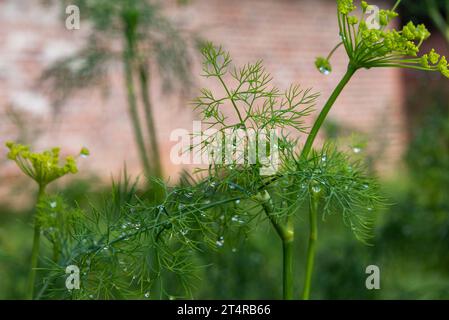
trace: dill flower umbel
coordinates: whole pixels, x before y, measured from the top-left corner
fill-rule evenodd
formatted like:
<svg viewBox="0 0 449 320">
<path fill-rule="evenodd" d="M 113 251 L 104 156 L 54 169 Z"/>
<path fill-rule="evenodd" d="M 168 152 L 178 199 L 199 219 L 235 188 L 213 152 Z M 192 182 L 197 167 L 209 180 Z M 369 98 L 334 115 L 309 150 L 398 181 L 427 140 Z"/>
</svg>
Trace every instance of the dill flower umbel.
<svg viewBox="0 0 449 320">
<path fill-rule="evenodd" d="M 69 173 L 74 174 L 78 172 L 75 157 L 71 156 L 66 156 L 64 164 L 60 164 L 60 148 L 53 148 L 50 150 L 43 151 L 42 153 L 31 152 L 29 146 L 24 145 L 11 142 L 7 142 L 6 145 L 9 150 L 7 157 L 11 160 L 15 161 L 20 170 L 37 182 L 39 186 L 44 187 L 53 181 Z M 79 155 L 89 155 L 89 150 L 86 148 L 82 148 Z"/>
<path fill-rule="evenodd" d="M 431 35 L 424 24 L 416 25 L 411 21 L 401 28 L 389 27 L 394 18 L 398 17 L 398 13 L 395 11 L 401 0 L 399 0 L 391 10 L 381 10 L 377 12 L 369 10 L 373 7 L 365 1 L 361 1 L 361 16 L 357 17 L 353 13 L 356 9 L 353 0 L 337 0 L 337 12 L 341 41 L 326 59 L 317 58 L 316 67 L 323 73 L 324 64 L 327 70 L 331 70 L 329 61 L 336 48 L 343 44 L 349 58 L 349 67 L 355 70 L 362 68 L 385 67 L 392 67 L 407 68 L 428 71 L 436 71 L 449 78 L 448 63 L 446 57 L 438 55 L 435 51 L 419 56 L 421 46 Z M 372 24 L 372 12 L 374 12 L 376 24 Z"/>
</svg>

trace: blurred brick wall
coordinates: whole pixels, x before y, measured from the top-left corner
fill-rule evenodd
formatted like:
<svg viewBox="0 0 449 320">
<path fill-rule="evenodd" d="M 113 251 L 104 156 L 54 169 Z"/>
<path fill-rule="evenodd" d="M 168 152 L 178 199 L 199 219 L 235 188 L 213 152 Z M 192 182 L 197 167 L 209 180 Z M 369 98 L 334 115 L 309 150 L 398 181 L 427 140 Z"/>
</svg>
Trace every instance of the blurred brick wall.
<svg viewBox="0 0 449 320">
<path fill-rule="evenodd" d="M 9 104 L 33 120 L 25 124 L 29 137 L 36 137 L 35 145 L 42 148 L 60 144 L 65 152 L 77 152 L 82 145 L 91 148 L 92 156 L 81 164 L 82 171 L 89 171 L 106 178 L 120 170 L 125 162 L 132 173 L 140 172 L 139 165 L 127 111 L 126 97 L 123 90 L 121 67 L 119 63 L 113 66 L 111 81 L 112 86 L 107 96 L 103 96 L 100 90 L 85 91 L 69 100 L 57 121 L 51 121 L 51 109 L 48 99 L 34 87 L 42 69 L 59 58 L 72 53 L 83 44 L 87 31 L 82 22 L 80 31 L 67 31 L 57 9 L 39 7 L 38 1 L 20 0 L 0 0 L 0 143 L 17 137 L 17 130 L 6 115 Z M 338 40 L 335 0 L 192 0 L 188 6 L 178 6 L 172 1 L 164 1 L 168 15 L 183 28 L 193 32 L 199 31 L 201 36 L 223 46 L 230 51 L 236 64 L 263 59 L 267 69 L 274 77 L 274 83 L 282 89 L 288 87 L 290 83 L 298 83 L 305 87 L 312 87 L 321 94 L 317 108 L 321 108 L 345 71 L 347 63 L 343 50 L 339 50 L 333 60 L 334 71 L 328 76 L 321 75 L 314 67 L 314 60 L 317 55 L 326 55 Z M 358 72 L 331 112 L 330 118 L 344 125 L 367 134 L 374 151 L 378 146 L 385 145 L 382 168 L 394 168 L 400 158 L 406 141 L 403 106 L 403 90 L 400 71 L 391 69 L 363 70 Z M 152 94 L 166 175 L 175 176 L 180 169 L 169 162 L 169 152 L 173 143 L 168 140 L 171 130 L 180 127 L 190 129 L 195 118 L 187 99 L 182 104 L 178 98 L 162 96 L 155 79 Z M 5 164 L 0 159 L 0 176 L 2 181 L 18 174 L 11 164 Z M 195 81 L 197 86 L 212 86 L 206 81 L 196 76 Z M 196 62 L 193 74 L 201 74 L 200 65 Z M 0 158 L 5 159 L 5 149 L 1 146 Z M 380 1 L 380 6 L 386 7 L 388 2 Z M 40 129 L 39 136 L 34 130 L 34 126 Z"/>
</svg>

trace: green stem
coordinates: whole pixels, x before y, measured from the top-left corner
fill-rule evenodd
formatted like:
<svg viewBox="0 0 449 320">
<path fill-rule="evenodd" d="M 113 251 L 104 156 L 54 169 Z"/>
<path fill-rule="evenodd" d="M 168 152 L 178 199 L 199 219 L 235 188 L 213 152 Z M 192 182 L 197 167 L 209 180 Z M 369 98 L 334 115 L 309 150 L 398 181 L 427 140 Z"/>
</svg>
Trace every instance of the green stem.
<svg viewBox="0 0 449 320">
<path fill-rule="evenodd" d="M 273 215 L 273 209 L 270 203 L 270 196 L 266 190 L 263 196 L 258 197 L 259 202 L 260 201 L 266 215 L 273 226 L 282 243 L 283 251 L 283 300 L 292 300 L 294 296 L 294 291 L 293 264 L 293 256 L 294 230 L 292 220 L 289 216 L 285 225 L 280 224 Z"/>
<path fill-rule="evenodd" d="M 150 141 L 150 145 L 152 157 L 153 175 L 158 178 L 162 178 L 162 169 L 157 136 L 156 129 L 155 129 L 153 113 L 150 100 L 149 93 L 148 67 L 144 63 L 140 63 L 139 68 L 140 81 L 142 98 L 148 131 Z"/>
<path fill-rule="evenodd" d="M 326 59 L 327 60 L 329 61 L 338 48 L 342 45 L 343 45 L 343 42 L 341 42 L 335 46 L 328 55 Z"/>
<path fill-rule="evenodd" d="M 134 131 L 134 133 L 139 153 L 145 174 L 149 176 L 151 172 L 148 157 L 146 151 L 145 144 L 140 123 L 137 107 L 133 77 L 133 63 L 135 60 L 135 26 L 130 22 L 125 19 L 125 35 L 126 43 L 123 57 L 125 70 L 125 80 L 127 91 L 129 111 Z"/>
<path fill-rule="evenodd" d="M 427 9 L 428 13 L 434 24 L 445 38 L 445 39 L 449 45 L 449 27 L 443 16 L 439 10 L 438 6 L 434 0 L 432 0 L 427 2 Z"/>
<path fill-rule="evenodd" d="M 28 280 L 27 290 L 27 294 L 26 298 L 29 300 L 32 300 L 34 296 L 35 281 L 38 262 L 40 246 L 40 225 L 38 221 L 36 213 L 35 212 L 34 219 L 34 232 L 32 250 L 31 255 L 30 270 Z M 45 186 L 39 186 L 39 190 L 37 200 L 37 204 L 39 204 L 45 194 Z"/>
<path fill-rule="evenodd" d="M 392 11 L 395 11 L 401 2 L 403 0 L 397 0 L 395 4 L 392 9 Z"/>
<path fill-rule="evenodd" d="M 318 201 L 317 195 L 312 193 L 310 200 L 309 215 L 310 213 L 309 220 L 310 230 L 308 247 L 307 251 L 307 255 L 305 276 L 303 293 L 302 297 L 305 301 L 309 299 L 310 295 L 312 276 L 314 265 L 316 247 L 316 243 L 318 235 L 317 221 Z"/>
<path fill-rule="evenodd" d="M 291 237 L 282 237 L 283 253 L 283 296 L 284 300 L 292 300 L 294 295 L 294 291 L 293 262 L 293 257 L 294 249 L 293 245 L 294 237 L 293 232 L 291 232 Z"/>
<path fill-rule="evenodd" d="M 358 69 L 349 64 L 347 71 L 333 92 L 330 97 L 321 111 L 312 128 L 307 138 L 306 142 L 302 151 L 301 156 L 303 159 L 307 158 L 312 148 L 314 142 L 318 133 L 328 114 L 333 105 L 340 94 L 349 81 L 356 71 Z"/>
</svg>

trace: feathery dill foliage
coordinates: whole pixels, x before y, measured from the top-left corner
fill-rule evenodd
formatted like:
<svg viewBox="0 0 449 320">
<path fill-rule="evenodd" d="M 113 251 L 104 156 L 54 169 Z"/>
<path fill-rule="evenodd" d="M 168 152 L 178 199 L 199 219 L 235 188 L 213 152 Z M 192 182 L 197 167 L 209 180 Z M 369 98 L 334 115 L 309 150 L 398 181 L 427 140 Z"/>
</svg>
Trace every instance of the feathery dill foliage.
<svg viewBox="0 0 449 320">
<path fill-rule="evenodd" d="M 254 129 L 259 130 L 277 128 L 283 129 L 289 127 L 302 132 L 306 131 L 304 120 L 313 110 L 318 93 L 312 93 L 310 89 L 303 90 L 297 85 L 293 85 L 283 93 L 271 84 L 273 78 L 264 68 L 261 61 L 238 68 L 231 66 L 231 56 L 220 48 L 216 48 L 209 42 L 202 50 L 203 58 L 203 76 L 216 79 L 221 85 L 225 93 L 223 96 L 216 97 L 209 89 L 201 89 L 202 95 L 195 100 L 196 109 L 200 111 L 204 120 L 212 126 L 217 126 L 221 130 L 226 128 L 247 129 Z M 224 110 L 226 102 L 230 104 L 235 114 L 236 123 L 229 122 Z"/>
<path fill-rule="evenodd" d="M 62 297 L 76 299 L 113 299 L 136 298 L 147 299 L 192 297 L 191 291 L 196 275 L 197 267 L 194 263 L 193 254 L 205 242 L 212 242 L 206 238 L 209 226 L 200 221 L 202 209 L 200 204 L 201 198 L 196 199 L 182 187 L 165 190 L 165 200 L 156 206 L 146 202 L 139 197 L 135 184 L 131 184 L 126 176 L 123 183 L 114 184 L 112 199 L 105 199 L 102 205 L 93 207 L 79 215 L 69 229 L 70 239 L 63 243 L 58 260 L 48 266 L 41 297 Z M 67 291 L 64 285 L 66 277 L 64 269 L 69 265 L 76 265 L 80 270 L 81 290 Z M 47 216 L 53 212 L 52 208 L 47 207 Z"/>
<path fill-rule="evenodd" d="M 367 243 L 372 235 L 372 229 L 374 221 L 374 211 L 382 208 L 385 204 L 385 200 L 380 194 L 378 181 L 366 174 L 366 168 L 360 159 L 354 160 L 348 155 L 338 150 L 330 144 L 326 144 L 322 149 L 313 151 L 307 160 L 294 156 L 286 163 L 291 168 L 286 168 L 286 172 L 292 172 L 295 180 L 295 185 L 299 185 L 299 193 L 297 188 L 292 190 L 287 188 L 281 194 L 286 201 L 297 196 L 299 205 L 306 204 L 311 194 L 319 197 L 323 221 L 330 214 L 341 213 L 345 224 L 349 226 L 359 241 Z"/>
<path fill-rule="evenodd" d="M 371 211 L 382 201 L 377 194 L 377 184 L 363 174 L 363 168 L 359 162 L 351 162 L 350 158 L 329 145 L 318 151 L 314 151 L 310 158 L 303 159 L 299 156 L 297 140 L 289 136 L 287 129 L 281 131 L 279 144 L 281 168 L 275 176 L 263 176 L 259 174 L 260 164 L 214 164 L 207 169 L 208 179 L 214 178 L 218 187 L 224 191 L 232 191 L 230 196 L 239 197 L 239 209 L 246 200 L 262 214 L 263 210 L 260 199 L 264 197 L 265 190 L 269 193 L 270 201 L 273 206 L 270 216 L 276 220 L 294 213 L 308 202 L 311 190 L 318 190 L 323 199 L 325 213 L 342 212 L 346 221 L 361 239 L 365 239 L 368 224 L 359 213 Z M 272 76 L 264 70 L 261 61 L 238 68 L 231 66 L 230 54 L 209 44 L 203 50 L 204 59 L 203 66 L 204 76 L 215 79 L 223 88 L 224 95 L 218 97 L 208 89 L 202 89 L 202 95 L 195 100 L 195 108 L 201 112 L 204 122 L 220 130 L 232 128 L 236 130 L 247 129 L 263 130 L 267 128 L 295 129 L 300 132 L 308 132 L 303 120 L 312 112 L 318 94 L 308 89 L 304 90 L 294 85 L 284 92 L 271 85 Z M 234 111 L 234 117 L 228 117 L 229 110 Z M 206 146 L 211 141 L 205 140 Z"/>
</svg>

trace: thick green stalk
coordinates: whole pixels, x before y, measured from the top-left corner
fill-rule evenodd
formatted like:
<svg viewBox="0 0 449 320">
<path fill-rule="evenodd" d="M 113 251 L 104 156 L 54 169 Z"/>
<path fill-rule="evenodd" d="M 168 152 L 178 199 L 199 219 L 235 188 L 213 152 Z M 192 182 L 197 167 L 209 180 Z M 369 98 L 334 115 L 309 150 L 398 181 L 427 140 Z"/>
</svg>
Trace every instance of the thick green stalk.
<svg viewBox="0 0 449 320">
<path fill-rule="evenodd" d="M 153 112 L 149 95 L 148 67 L 142 63 L 139 66 L 140 83 L 141 87 L 141 92 L 144 109 L 150 142 L 150 146 L 152 158 L 153 175 L 158 178 L 162 178 L 162 169 L 158 142 L 157 135 L 155 127 L 154 122 Z"/>
<path fill-rule="evenodd" d="M 316 247 L 316 243 L 318 235 L 317 221 L 318 201 L 319 200 L 317 195 L 312 193 L 312 196 L 310 197 L 309 216 L 309 220 L 310 230 L 308 247 L 307 251 L 307 255 L 305 276 L 303 293 L 302 297 L 304 300 L 308 300 L 310 296 L 311 283 L 314 264 Z"/>
<path fill-rule="evenodd" d="M 293 261 L 293 255 L 294 231 L 293 224 L 289 216 L 285 225 L 282 225 L 273 215 L 273 209 L 270 203 L 270 198 L 269 194 L 265 190 L 265 195 L 258 197 L 261 202 L 263 209 L 269 220 L 273 226 L 282 243 L 283 251 L 283 300 L 292 300 L 294 296 L 294 292 Z"/>
<path fill-rule="evenodd" d="M 126 43 L 123 57 L 125 70 L 125 80 L 127 92 L 129 112 L 134 130 L 134 135 L 145 174 L 149 176 L 151 172 L 150 169 L 150 165 L 146 151 L 142 130 L 138 114 L 133 75 L 133 64 L 135 61 L 135 26 L 130 22 L 125 20 L 126 27 L 125 36 Z"/>
<path fill-rule="evenodd" d="M 34 219 L 34 232 L 32 250 L 31 255 L 30 270 L 28 280 L 27 290 L 27 294 L 26 298 L 29 300 L 32 300 L 34 296 L 35 281 L 39 255 L 40 245 L 40 232 L 41 234 L 40 225 L 35 212 Z M 38 205 L 41 201 L 45 194 L 45 186 L 39 186 L 39 190 L 37 200 Z"/>
<path fill-rule="evenodd" d="M 342 91 L 356 71 L 357 69 L 349 64 L 347 71 L 333 92 L 330 97 L 321 111 L 312 128 L 307 138 L 306 142 L 302 151 L 301 156 L 304 160 L 307 158 L 312 148 L 314 142 L 318 133 L 328 114 L 338 97 Z"/>
<path fill-rule="evenodd" d="M 294 249 L 294 234 L 293 227 L 288 222 L 287 228 L 283 229 L 285 230 L 282 238 L 283 252 L 283 296 L 284 300 L 292 300 L 294 297 L 294 284 L 293 267 L 293 263 L 294 255 L 293 257 Z"/>
<path fill-rule="evenodd" d="M 307 159 L 317 135 L 323 124 L 329 112 L 344 88 L 355 73 L 357 68 L 349 64 L 347 71 L 329 98 L 315 122 L 307 138 L 306 142 L 302 151 L 301 156 L 303 159 Z M 315 254 L 315 249 L 317 238 L 317 212 L 319 199 L 314 194 L 310 201 L 310 217 L 309 221 L 310 229 L 310 234 L 307 252 L 306 269 L 303 294 L 303 299 L 309 299 Z"/>
</svg>

